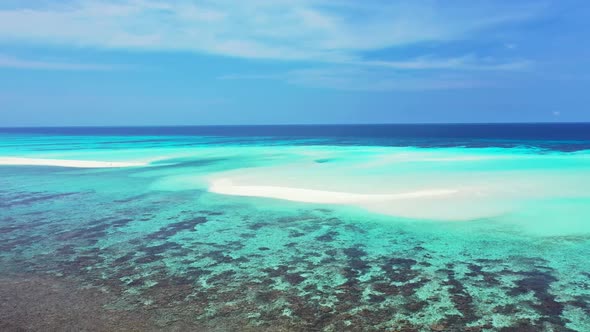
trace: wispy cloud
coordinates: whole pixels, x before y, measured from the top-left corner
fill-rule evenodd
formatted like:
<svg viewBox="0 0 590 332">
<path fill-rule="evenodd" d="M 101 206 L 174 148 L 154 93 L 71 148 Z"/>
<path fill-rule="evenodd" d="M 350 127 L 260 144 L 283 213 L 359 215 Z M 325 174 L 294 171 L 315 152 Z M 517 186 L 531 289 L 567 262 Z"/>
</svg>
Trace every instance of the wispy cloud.
<svg viewBox="0 0 590 332">
<path fill-rule="evenodd" d="M 439 90 L 471 88 L 494 85 L 479 73 L 474 80 L 472 72 L 490 71 L 497 72 L 511 72 L 529 70 L 533 65 L 532 61 L 525 60 L 499 61 L 490 57 L 483 58 L 472 55 L 465 55 L 458 57 L 443 58 L 428 56 L 396 61 L 378 61 L 374 60 L 337 62 L 333 64 L 319 68 L 309 68 L 276 73 L 253 74 L 247 73 L 222 75 L 217 78 L 223 80 L 279 80 L 292 84 L 313 87 L 358 91 L 424 90 Z"/>
<path fill-rule="evenodd" d="M 480 70 L 513 71 L 529 69 L 533 66 L 533 62 L 529 60 L 517 60 L 499 61 L 491 57 L 487 57 L 483 58 L 472 55 L 464 55 L 466 56 L 443 58 L 425 56 L 407 60 L 395 61 L 385 61 L 381 60 L 375 61 L 361 61 L 353 64 L 362 65 L 383 67 L 401 70 L 425 70 L 438 69 L 442 70 L 446 69 L 463 70 Z"/>
<path fill-rule="evenodd" d="M 384 72 L 380 70 L 373 70 L 368 67 L 345 67 L 339 66 L 327 68 L 314 68 L 295 70 L 280 73 L 264 74 L 240 74 L 224 75 L 217 78 L 223 80 L 276 80 L 295 85 L 307 87 L 333 89 L 349 91 L 409 91 L 444 90 L 474 88 L 491 85 L 490 83 L 479 79 L 474 79 L 466 75 L 451 74 L 437 75 L 410 75 L 397 72 Z"/>
<path fill-rule="evenodd" d="M 80 1 L 56 1 L 40 6 L 0 9 L 0 40 L 110 48 L 184 50 L 236 57 L 285 60 L 310 60 L 328 62 L 363 61 L 363 52 L 425 42 L 443 42 L 476 37 L 483 31 L 508 23 L 530 19 L 543 8 L 537 1 L 512 3 L 460 1 L 451 4 L 434 1 L 405 1 L 299 0 L 258 0 L 240 1 L 226 0 L 180 1 L 168 2 L 156 0 Z M 390 67 L 400 67 L 395 63 L 389 63 Z M 377 61 L 379 65 L 388 65 Z"/>
<path fill-rule="evenodd" d="M 278 79 L 282 79 L 286 77 L 286 75 L 284 74 L 278 73 L 276 74 L 232 74 L 222 75 L 218 77 L 217 78 L 217 79 L 222 80 L 255 80 Z"/>
<path fill-rule="evenodd" d="M 93 64 L 89 64 L 69 62 L 61 62 L 41 60 L 26 59 L 5 55 L 0 54 L 0 68 L 32 69 L 37 70 L 55 70 L 78 71 L 92 71 L 113 70 L 120 67 L 109 65 Z"/>
<path fill-rule="evenodd" d="M 411 75 L 402 75 L 395 73 L 385 74 L 379 71 L 366 70 L 357 68 L 350 69 L 340 68 L 332 68 L 330 69 L 310 69 L 293 71 L 289 72 L 285 80 L 287 83 L 311 87 L 355 91 L 411 91 L 440 90 L 461 89 L 478 87 L 483 85 L 484 83 L 480 81 L 471 79 L 467 77 L 454 75 L 443 75 L 435 77 L 429 75 L 425 76 Z"/>
</svg>

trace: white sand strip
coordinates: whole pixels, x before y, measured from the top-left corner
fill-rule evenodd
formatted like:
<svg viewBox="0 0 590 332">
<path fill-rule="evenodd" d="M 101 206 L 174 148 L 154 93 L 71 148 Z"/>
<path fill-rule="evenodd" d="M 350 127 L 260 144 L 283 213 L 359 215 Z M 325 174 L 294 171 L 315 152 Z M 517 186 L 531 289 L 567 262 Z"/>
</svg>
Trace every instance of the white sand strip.
<svg viewBox="0 0 590 332">
<path fill-rule="evenodd" d="M 363 194 L 317 190 L 287 187 L 269 186 L 233 185 L 232 181 L 227 179 L 219 179 L 211 182 L 209 190 L 211 192 L 228 195 L 245 196 L 262 197 L 309 203 L 330 204 L 349 204 L 387 201 L 440 196 L 447 196 L 456 193 L 456 190 L 426 190 L 395 194 Z"/>
<path fill-rule="evenodd" d="M 106 168 L 129 167 L 145 166 L 148 163 L 130 162 L 117 162 L 101 161 L 79 160 L 46 159 L 32 158 L 6 157 L 0 157 L 0 165 L 17 165 L 40 166 L 55 166 L 60 167 L 83 168 Z"/>
</svg>

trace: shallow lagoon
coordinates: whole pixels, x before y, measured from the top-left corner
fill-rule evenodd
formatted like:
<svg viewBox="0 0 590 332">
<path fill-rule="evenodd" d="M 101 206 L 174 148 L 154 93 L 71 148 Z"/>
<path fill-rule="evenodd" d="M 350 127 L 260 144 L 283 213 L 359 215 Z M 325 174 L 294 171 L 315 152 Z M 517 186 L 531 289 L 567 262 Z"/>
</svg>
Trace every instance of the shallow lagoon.
<svg viewBox="0 0 590 332">
<path fill-rule="evenodd" d="M 87 326 L 90 330 L 105 327 L 118 329 L 289 330 L 384 330 L 585 331 L 590 325 L 590 152 L 578 149 L 554 149 L 554 144 L 504 144 L 383 146 L 362 141 L 352 145 L 325 139 L 283 139 L 189 136 L 68 136 L 2 135 L 0 157 L 12 157 L 145 163 L 140 167 L 84 168 L 0 165 L 0 264 L 1 328 L 24 327 L 34 329 L 49 323 L 56 328 Z M 224 195 L 210 192 L 211 180 L 228 179 L 240 185 L 291 188 L 373 195 L 388 195 L 434 189 L 456 190 L 458 194 L 441 197 L 415 197 L 401 201 L 336 204 L 317 204 L 260 197 Z M 47 304 L 57 303 L 50 316 L 36 315 L 35 302 Z M 95 315 L 75 315 L 87 309 Z"/>
</svg>

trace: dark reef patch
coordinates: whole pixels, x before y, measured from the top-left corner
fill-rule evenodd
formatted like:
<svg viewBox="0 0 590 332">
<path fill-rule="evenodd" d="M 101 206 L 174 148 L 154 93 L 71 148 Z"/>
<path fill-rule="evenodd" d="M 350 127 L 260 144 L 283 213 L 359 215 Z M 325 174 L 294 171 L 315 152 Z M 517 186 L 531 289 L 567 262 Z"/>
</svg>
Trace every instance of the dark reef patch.
<svg viewBox="0 0 590 332">
<path fill-rule="evenodd" d="M 249 224 L 247 227 L 252 230 L 258 230 L 264 227 L 270 226 L 272 224 L 265 222 L 257 222 L 255 223 Z"/>
<path fill-rule="evenodd" d="M 14 196 L 8 200 L 4 200 L 0 203 L 0 207 L 12 207 L 22 205 L 31 205 L 42 202 L 52 200 L 57 200 L 76 195 L 81 194 L 76 192 L 58 193 L 50 193 L 32 192 L 30 193 L 24 193 L 19 196 Z"/>
<path fill-rule="evenodd" d="M 453 303 L 456 308 L 462 315 L 461 317 L 453 317 L 453 321 L 456 323 L 470 323 L 478 318 L 475 309 L 472 296 L 466 289 L 460 281 L 455 277 L 455 273 L 451 266 L 447 264 L 447 269 L 440 272 L 446 272 L 447 276 L 447 280 L 446 285 L 450 286 L 449 291 Z"/>
<path fill-rule="evenodd" d="M 191 219 L 179 222 L 169 224 L 161 228 L 160 230 L 149 235 L 147 238 L 153 240 L 164 240 L 175 235 L 180 232 L 187 231 L 191 231 L 195 230 L 196 226 L 208 222 L 207 218 L 202 216 Z"/>
<path fill-rule="evenodd" d="M 333 231 L 329 231 L 324 234 L 316 237 L 316 240 L 324 242 L 329 242 L 334 241 L 335 237 L 338 236 L 338 232 Z"/>
<path fill-rule="evenodd" d="M 564 304 L 557 301 L 557 297 L 550 293 L 551 284 L 558 280 L 548 271 L 535 270 L 515 273 L 523 278 L 515 282 L 515 287 L 510 290 L 509 295 L 518 295 L 525 294 L 532 291 L 538 302 L 536 303 L 532 303 L 529 305 L 543 316 L 542 320 L 558 326 L 563 326 L 565 322 L 563 320 L 561 316 L 564 309 Z"/>
<path fill-rule="evenodd" d="M 178 250 L 183 249 L 181 245 L 175 242 L 165 242 L 165 243 L 158 245 L 145 247 L 141 247 L 138 249 L 146 253 L 144 254 L 151 255 L 162 254 L 168 251 Z"/>
<path fill-rule="evenodd" d="M 297 285 L 304 281 L 305 279 L 304 277 L 297 273 L 288 273 L 282 276 L 289 284 L 293 285 Z"/>
<path fill-rule="evenodd" d="M 385 272 L 385 276 L 390 280 L 394 282 L 407 282 L 413 279 L 419 275 L 419 271 L 411 269 L 415 264 L 416 266 L 417 261 L 413 259 L 399 258 L 386 258 L 386 263 L 381 266 L 381 269 Z"/>
</svg>

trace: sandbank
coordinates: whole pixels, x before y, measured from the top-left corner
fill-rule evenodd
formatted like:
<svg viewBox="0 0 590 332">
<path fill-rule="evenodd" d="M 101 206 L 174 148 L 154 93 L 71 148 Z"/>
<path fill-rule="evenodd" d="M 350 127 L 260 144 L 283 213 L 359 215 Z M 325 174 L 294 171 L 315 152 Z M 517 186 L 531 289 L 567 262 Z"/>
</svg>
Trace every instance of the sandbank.
<svg viewBox="0 0 590 332">
<path fill-rule="evenodd" d="M 78 168 L 106 168 L 129 167 L 145 166 L 148 163 L 132 162 L 123 162 L 103 161 L 81 160 L 51 159 L 32 158 L 12 157 L 0 157 L 0 165 L 47 166 Z"/>
</svg>

